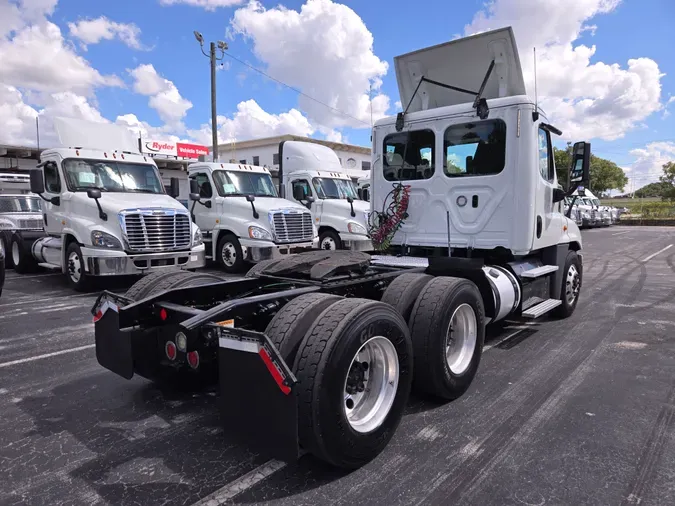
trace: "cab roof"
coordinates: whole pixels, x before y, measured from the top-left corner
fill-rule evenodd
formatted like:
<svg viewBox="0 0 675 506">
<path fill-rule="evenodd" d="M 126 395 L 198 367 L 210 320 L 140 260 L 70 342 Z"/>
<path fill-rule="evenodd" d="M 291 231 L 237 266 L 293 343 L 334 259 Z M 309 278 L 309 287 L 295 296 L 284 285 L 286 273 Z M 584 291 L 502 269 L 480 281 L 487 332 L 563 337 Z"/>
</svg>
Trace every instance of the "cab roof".
<svg viewBox="0 0 675 506">
<path fill-rule="evenodd" d="M 270 174 L 269 168 L 254 165 L 230 163 L 206 162 L 199 162 L 188 165 L 188 172 L 203 169 L 217 170 L 238 171 L 244 172 L 265 173 Z"/>
</svg>

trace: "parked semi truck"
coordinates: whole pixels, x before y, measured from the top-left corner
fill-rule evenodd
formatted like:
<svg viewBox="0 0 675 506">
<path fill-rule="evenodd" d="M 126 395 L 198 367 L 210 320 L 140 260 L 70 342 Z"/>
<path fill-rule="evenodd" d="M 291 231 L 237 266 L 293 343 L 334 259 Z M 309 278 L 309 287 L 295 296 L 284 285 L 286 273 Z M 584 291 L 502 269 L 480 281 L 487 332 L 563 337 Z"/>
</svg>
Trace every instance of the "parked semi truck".
<svg viewBox="0 0 675 506">
<path fill-rule="evenodd" d="M 278 176 L 279 192 L 281 196 L 306 206 L 311 212 L 319 233 L 319 248 L 327 250 L 345 249 L 357 251 L 370 251 L 373 246 L 368 236 L 367 214 L 370 208 L 368 203 L 359 199 L 357 190 L 351 177 L 343 171 L 337 154 L 329 147 L 311 142 L 299 141 L 281 141 L 279 148 L 279 171 Z"/>
<path fill-rule="evenodd" d="M 39 238 L 44 236 L 41 200 L 38 196 L 30 193 L 30 177 L 28 171 L 15 170 L 0 172 L 0 241 L 5 252 L 4 264 L 8 268 L 14 267 L 14 259 L 18 262 L 26 247 Z M 18 264 L 17 271 L 22 272 L 23 264 Z"/>
<path fill-rule="evenodd" d="M 268 169 L 250 165 L 226 163 L 196 163 L 189 166 L 193 218 L 202 231 L 208 257 L 217 260 L 224 270 L 231 273 L 243 272 L 248 264 L 317 248 L 319 243 L 316 226 L 311 213 L 306 207 L 279 197 Z"/>
<path fill-rule="evenodd" d="M 184 269 L 196 269 L 205 265 L 204 248 L 199 228 L 191 221 L 189 211 L 166 192 L 156 165 L 152 159 L 141 154 L 135 139 L 125 128 L 106 124 L 99 124 L 66 118 L 55 118 L 54 122 L 62 147 L 43 150 L 38 168 L 30 171 L 31 191 L 41 197 L 45 236 L 35 241 L 25 241 L 14 267 L 21 272 L 31 263 L 60 269 L 74 289 L 80 291 L 88 289 L 93 279 L 99 276 L 140 275 L 159 270 L 172 272 Z M 173 197 L 178 196 L 178 179 L 171 179 Z"/>
<path fill-rule="evenodd" d="M 548 313 L 563 319 L 572 315 L 578 303 L 582 281 L 582 239 L 578 226 L 560 211 L 565 197 L 588 184 L 590 144 L 575 143 L 568 179 L 562 189 L 558 188 L 551 137 L 561 134 L 527 96 L 512 29 L 507 27 L 394 58 L 404 113 L 378 121 L 373 128 L 372 200 L 374 254 L 352 251 L 314 251 L 257 263 L 243 279 L 223 280 L 208 274 L 151 275 L 135 284 L 124 296 L 104 291 L 93 306 L 97 360 L 104 367 L 129 380 L 135 373 L 158 382 L 167 375 L 197 375 L 216 371 L 220 387 L 220 407 L 225 430 L 272 457 L 290 461 L 307 452 L 336 466 L 355 469 L 376 457 L 387 445 L 400 422 L 411 388 L 448 402 L 465 394 L 479 369 L 487 324 L 512 319 L 538 318 Z"/>
<path fill-rule="evenodd" d="M 371 183 L 370 176 L 370 171 L 368 171 L 367 175 L 360 177 L 357 182 L 357 189 L 360 199 L 369 202 L 370 200 L 370 187 Z"/>
</svg>

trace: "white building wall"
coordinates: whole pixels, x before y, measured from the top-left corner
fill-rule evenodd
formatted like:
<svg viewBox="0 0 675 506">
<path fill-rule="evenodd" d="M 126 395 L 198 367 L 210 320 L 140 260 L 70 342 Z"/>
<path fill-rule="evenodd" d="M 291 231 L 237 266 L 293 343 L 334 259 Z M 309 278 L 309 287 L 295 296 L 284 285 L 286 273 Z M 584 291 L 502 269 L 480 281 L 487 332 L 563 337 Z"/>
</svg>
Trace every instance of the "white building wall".
<svg viewBox="0 0 675 506">
<path fill-rule="evenodd" d="M 221 145 L 219 148 L 219 158 L 220 162 L 229 162 L 232 160 L 236 163 L 241 163 L 278 168 L 278 161 L 275 155 L 277 155 L 279 146 L 278 144 L 247 148 L 225 148 Z M 356 170 L 370 170 L 371 155 L 338 150 L 335 150 L 336 153 L 340 160 L 343 167 Z"/>
<path fill-rule="evenodd" d="M 39 160 L 30 159 L 26 159 L 10 157 L 0 157 L 0 170 L 5 169 L 17 168 L 23 170 L 30 170 L 36 168 Z"/>
</svg>

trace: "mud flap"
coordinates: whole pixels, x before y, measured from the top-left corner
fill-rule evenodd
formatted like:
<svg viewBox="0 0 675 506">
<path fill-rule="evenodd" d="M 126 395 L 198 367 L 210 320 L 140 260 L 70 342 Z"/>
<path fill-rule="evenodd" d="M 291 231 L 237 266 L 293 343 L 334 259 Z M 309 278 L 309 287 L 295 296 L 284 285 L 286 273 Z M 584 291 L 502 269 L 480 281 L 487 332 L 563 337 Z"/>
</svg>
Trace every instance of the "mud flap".
<svg viewBox="0 0 675 506">
<path fill-rule="evenodd" d="M 134 374 L 132 344 L 132 329 L 120 330 L 119 325 L 119 308 L 112 302 L 105 300 L 99 307 L 97 313 L 94 317 L 95 333 L 96 356 L 100 365 L 126 379 L 131 379 Z"/>
<path fill-rule="evenodd" d="M 225 431 L 236 439 L 249 445 L 255 450 L 272 458 L 288 462 L 296 461 L 300 455 L 297 421 L 298 416 L 296 386 L 297 381 L 275 347 L 264 334 L 240 329 L 219 327 L 219 359 L 220 409 Z"/>
</svg>

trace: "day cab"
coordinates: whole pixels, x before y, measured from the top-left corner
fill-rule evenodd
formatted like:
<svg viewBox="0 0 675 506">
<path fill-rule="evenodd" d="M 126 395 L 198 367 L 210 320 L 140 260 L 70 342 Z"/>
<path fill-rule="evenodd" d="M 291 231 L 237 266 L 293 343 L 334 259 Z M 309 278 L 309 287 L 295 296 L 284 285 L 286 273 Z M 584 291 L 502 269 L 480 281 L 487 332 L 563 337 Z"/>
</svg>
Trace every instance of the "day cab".
<svg viewBox="0 0 675 506">
<path fill-rule="evenodd" d="M 20 258 L 20 263 L 33 263 L 61 269 L 74 289 L 83 290 L 88 288 L 94 278 L 102 276 L 141 275 L 158 270 L 193 270 L 205 266 L 204 249 L 199 228 L 190 220 L 189 211 L 166 191 L 154 160 L 139 153 L 137 143 L 128 130 L 115 125 L 99 124 L 64 118 L 54 118 L 54 124 L 63 147 L 44 150 L 37 169 L 31 170 L 31 191 L 42 198 L 45 237 L 36 241 Z M 178 196 L 178 179 L 171 179 L 171 193 Z"/>
<path fill-rule="evenodd" d="M 279 197 L 268 169 L 258 166 L 228 163 L 200 163 L 191 164 L 188 168 L 192 201 L 191 210 L 195 221 L 202 230 L 207 250 L 207 257 L 216 260 L 226 272 L 237 273 L 247 269 L 246 263 L 254 263 L 316 248 L 318 244 L 317 228 L 314 224 L 311 213 L 304 206 Z"/>
<path fill-rule="evenodd" d="M 311 211 L 314 222 L 318 228 L 320 248 L 328 250 L 344 249 L 359 251 L 372 251 L 372 244 L 368 235 L 368 214 L 370 207 L 368 202 L 360 199 L 357 189 L 351 177 L 343 171 L 339 158 L 331 148 L 320 144 L 303 141 L 281 141 L 279 148 L 279 193 L 287 198 L 303 205 Z"/>
</svg>

